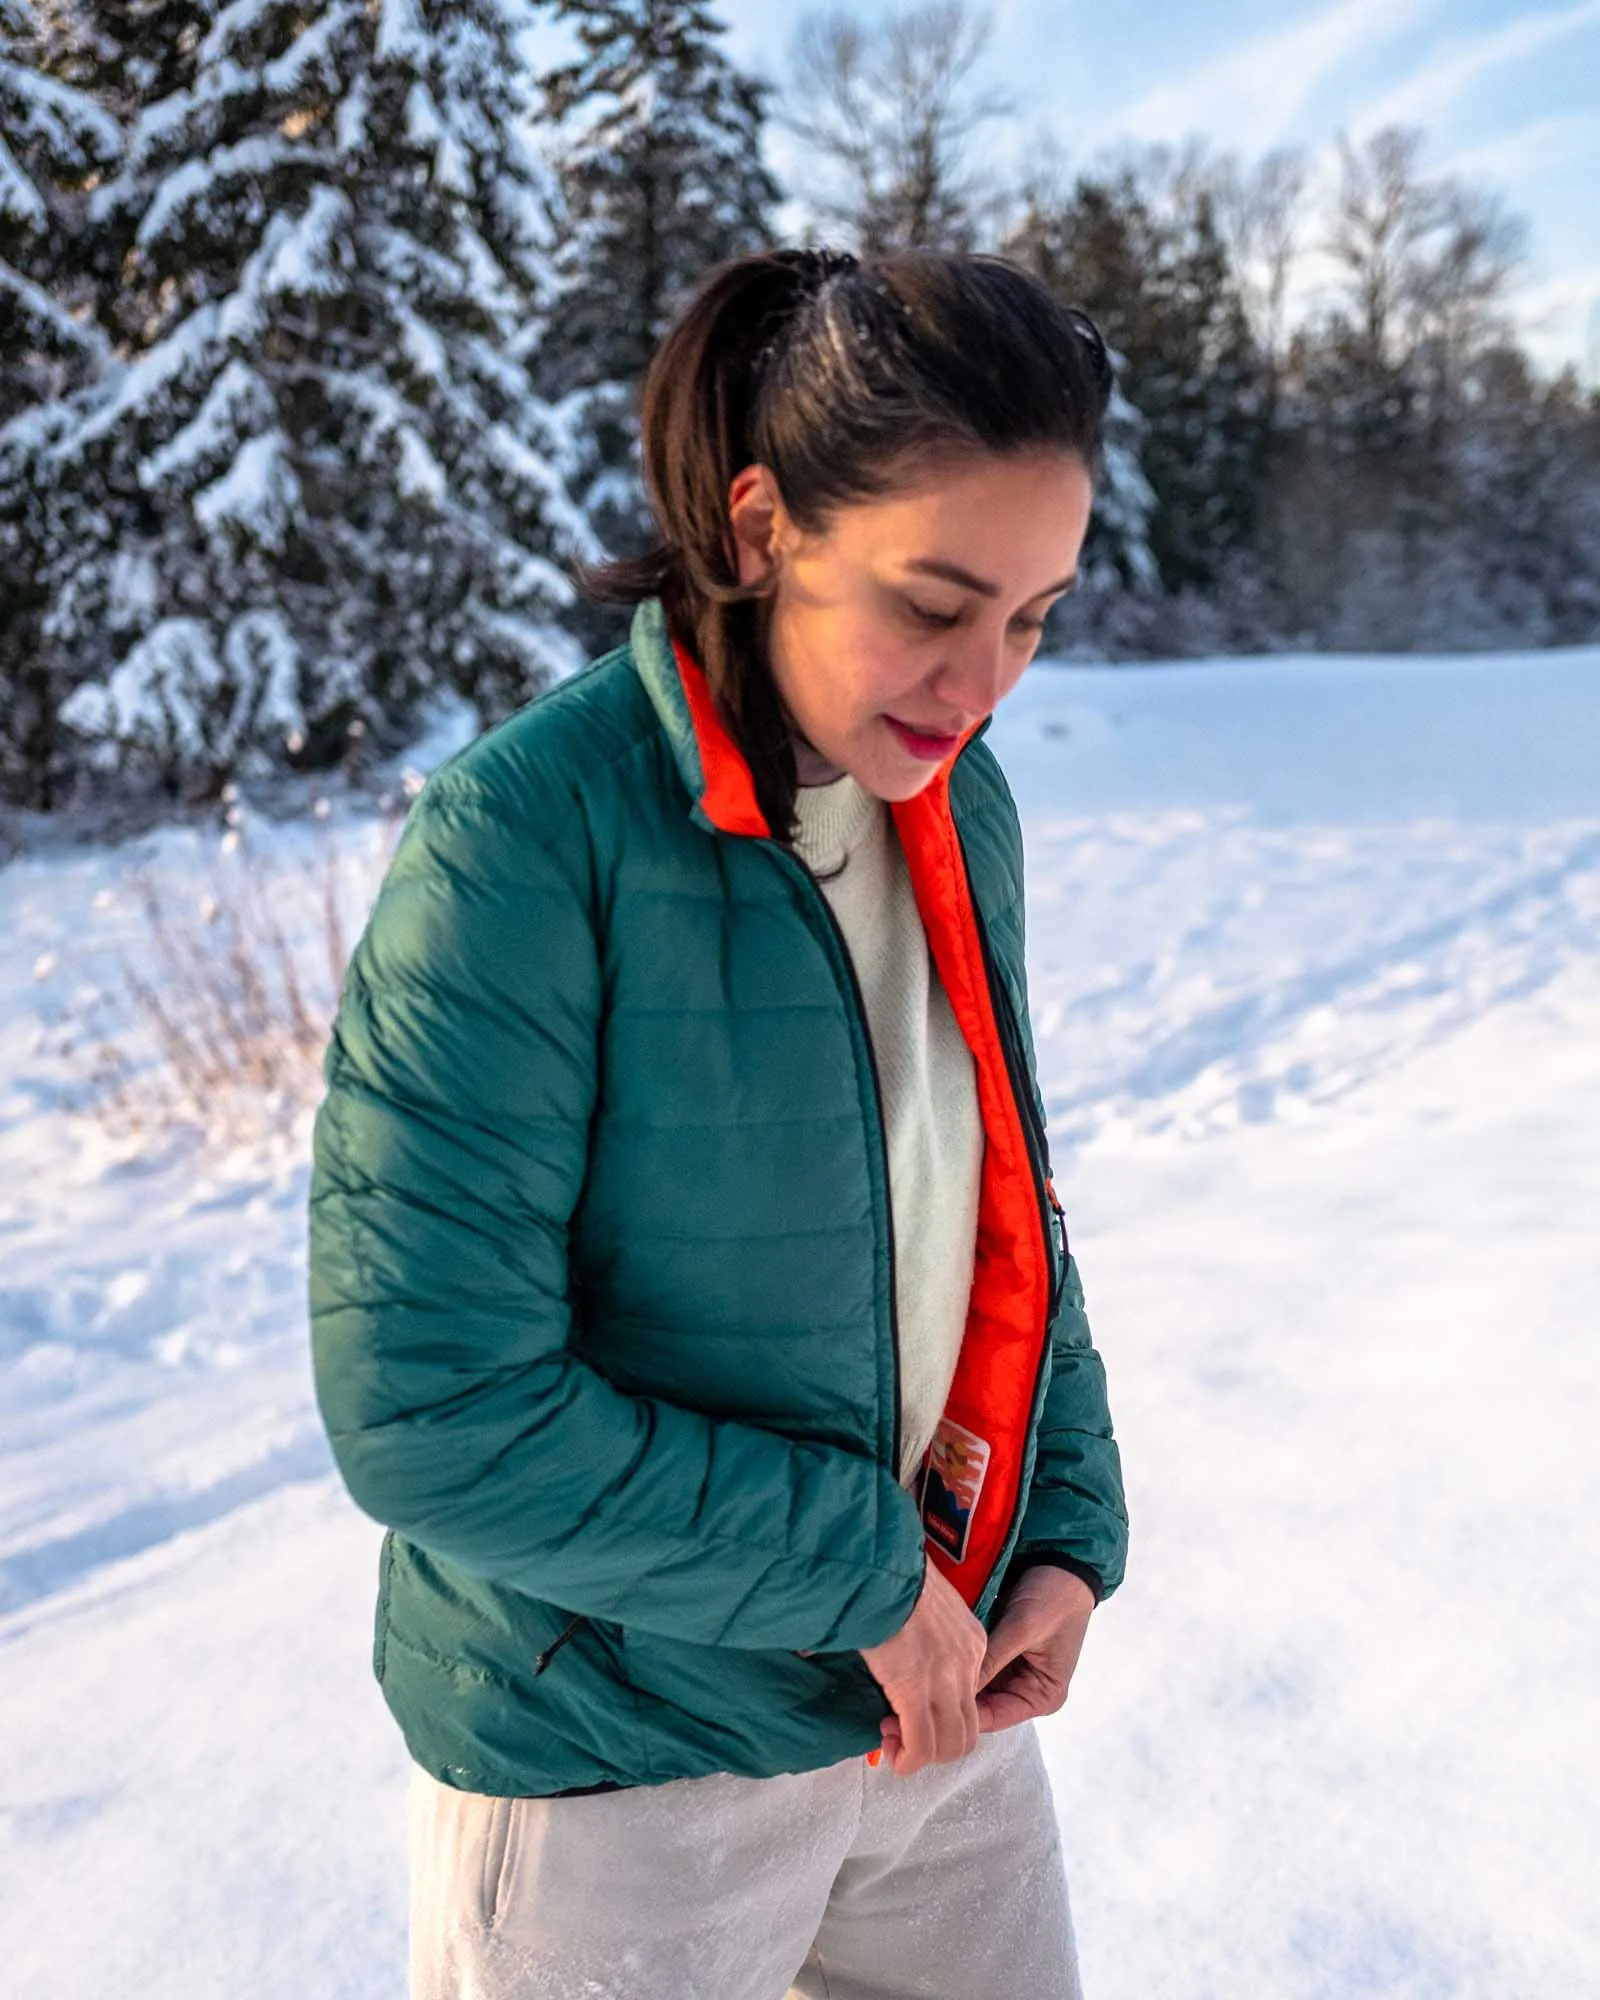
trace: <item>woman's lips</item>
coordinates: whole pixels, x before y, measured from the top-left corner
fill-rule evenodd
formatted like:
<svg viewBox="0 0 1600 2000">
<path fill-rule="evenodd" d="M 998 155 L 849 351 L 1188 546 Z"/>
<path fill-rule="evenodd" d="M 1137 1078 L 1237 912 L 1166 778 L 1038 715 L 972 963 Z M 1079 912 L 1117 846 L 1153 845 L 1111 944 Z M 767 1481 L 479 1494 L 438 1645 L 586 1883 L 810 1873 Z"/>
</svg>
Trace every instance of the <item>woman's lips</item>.
<svg viewBox="0 0 1600 2000">
<path fill-rule="evenodd" d="M 961 739 L 959 733 L 932 733 L 915 729 L 891 717 L 885 717 L 886 722 L 904 748 L 913 756 L 925 761 L 940 762 L 957 748 Z"/>
</svg>

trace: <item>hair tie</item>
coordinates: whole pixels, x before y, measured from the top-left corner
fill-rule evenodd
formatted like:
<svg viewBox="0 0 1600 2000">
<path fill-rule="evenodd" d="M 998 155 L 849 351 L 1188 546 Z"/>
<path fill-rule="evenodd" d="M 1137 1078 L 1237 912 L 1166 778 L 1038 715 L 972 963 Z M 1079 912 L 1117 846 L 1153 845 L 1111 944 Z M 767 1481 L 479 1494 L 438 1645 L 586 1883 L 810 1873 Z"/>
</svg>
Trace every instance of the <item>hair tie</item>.
<svg viewBox="0 0 1600 2000">
<path fill-rule="evenodd" d="M 807 296 L 813 295 L 834 277 L 858 269 L 859 260 L 854 253 L 826 248 L 808 248 L 795 253 L 796 267 L 805 278 Z"/>
<path fill-rule="evenodd" d="M 823 290 L 831 280 L 858 269 L 859 259 L 854 253 L 826 248 L 803 248 L 775 253 L 797 282 L 794 294 L 780 315 L 772 332 L 751 358 L 752 375 L 757 381 L 787 342 L 800 314 Z"/>
</svg>

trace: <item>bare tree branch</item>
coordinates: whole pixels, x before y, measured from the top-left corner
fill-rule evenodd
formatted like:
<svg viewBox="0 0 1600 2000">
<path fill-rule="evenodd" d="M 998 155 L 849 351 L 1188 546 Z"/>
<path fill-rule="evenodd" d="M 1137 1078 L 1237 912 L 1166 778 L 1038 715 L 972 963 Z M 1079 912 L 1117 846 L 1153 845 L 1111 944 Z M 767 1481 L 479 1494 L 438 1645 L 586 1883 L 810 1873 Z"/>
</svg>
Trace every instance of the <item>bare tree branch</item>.
<svg viewBox="0 0 1600 2000">
<path fill-rule="evenodd" d="M 1245 292 L 1258 341 L 1274 370 L 1281 369 L 1287 342 L 1287 298 L 1300 248 L 1300 234 L 1309 182 L 1309 164 L 1303 148 L 1283 148 L 1272 151 L 1246 166 L 1230 153 L 1217 162 L 1213 183 L 1217 217 Z"/>
<path fill-rule="evenodd" d="M 865 250 L 907 244 L 970 247 L 989 191 L 969 163 L 972 139 L 979 127 L 1015 109 L 1009 97 L 972 81 L 992 33 L 992 17 L 963 0 L 924 0 L 872 26 L 840 11 L 803 16 L 792 45 L 790 88 L 781 121 L 818 154 L 842 184 L 841 192 L 812 195 L 818 215 L 845 228 Z"/>
<path fill-rule="evenodd" d="M 1344 271 L 1359 355 L 1374 373 L 1425 360 L 1437 389 L 1448 391 L 1457 386 L 1474 355 L 1503 332 L 1507 288 L 1526 251 L 1526 225 L 1506 210 L 1499 198 L 1445 177 L 1428 178 L 1421 172 L 1422 133 L 1390 126 L 1372 135 L 1360 149 L 1341 136 L 1341 186 L 1326 248 Z"/>
</svg>

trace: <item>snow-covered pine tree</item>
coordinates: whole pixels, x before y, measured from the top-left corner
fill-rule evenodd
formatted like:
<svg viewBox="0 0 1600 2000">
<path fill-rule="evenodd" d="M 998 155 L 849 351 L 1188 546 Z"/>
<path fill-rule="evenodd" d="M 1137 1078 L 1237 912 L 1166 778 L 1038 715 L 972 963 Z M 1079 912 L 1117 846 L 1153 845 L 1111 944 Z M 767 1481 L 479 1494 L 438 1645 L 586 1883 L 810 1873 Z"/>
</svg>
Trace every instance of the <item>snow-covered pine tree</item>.
<svg viewBox="0 0 1600 2000">
<path fill-rule="evenodd" d="M 636 396 L 645 368 L 676 307 L 712 264 L 766 244 L 779 191 L 761 159 L 766 86 L 735 69 L 722 46 L 725 30 L 698 0 L 554 0 L 548 12 L 576 35 L 576 55 L 541 78 L 544 117 L 565 203 L 555 265 L 559 286 L 540 365 L 540 384 L 561 403 L 570 434 L 585 447 L 581 502 L 601 543 L 617 554 L 641 545 L 647 528 L 637 454 Z M 585 606 L 584 636 L 595 647 L 614 637 L 614 620 Z"/>
<path fill-rule="evenodd" d="M 218 10 L 218 0 L 111 0 L 52 0 L 71 25 L 58 50 L 57 73 L 93 97 L 128 130 L 148 108 L 190 87 L 196 74 L 200 47 Z M 120 345 L 139 350 L 156 339 L 155 322 L 181 312 L 187 298 L 181 287 L 161 298 L 135 252 L 135 236 L 149 188 L 138 174 L 113 176 L 96 193 L 93 230 L 83 240 L 85 268 L 95 287 L 100 319 Z"/>
<path fill-rule="evenodd" d="M 555 430 L 528 374 L 549 290 L 547 177 L 524 135 L 527 83 L 514 44 L 532 17 L 522 0 L 210 0 L 191 80 L 141 110 L 122 173 L 99 194 L 97 215 L 128 238 L 127 281 L 151 306 L 142 334 L 56 453 L 59 479 L 78 499 L 72 560 L 61 562 L 49 617 L 65 645 L 103 665 L 68 714 L 106 763 L 151 766 L 172 786 L 211 781 L 251 759 L 335 755 L 352 725 L 398 726 L 439 682 L 469 694 L 486 718 L 502 713 L 576 658 L 560 620 L 573 595 L 559 560 L 589 548 L 583 521 L 567 500 Z"/>
<path fill-rule="evenodd" d="M 1143 464 L 1160 502 L 1152 548 L 1167 591 L 1215 591 L 1234 556 L 1252 545 L 1268 441 L 1269 405 L 1266 363 L 1252 335 L 1241 288 L 1216 225 L 1211 195 L 1202 187 L 1171 203 L 1156 232 L 1160 253 L 1150 263 L 1148 280 L 1155 294 L 1161 332 L 1139 375 L 1139 405 L 1150 429 Z"/>
<path fill-rule="evenodd" d="M 1479 356 L 1461 410 L 1439 445 L 1443 474 L 1426 523 L 1407 534 L 1396 532 L 1394 514 L 1374 516 L 1373 526 L 1352 536 L 1360 560 L 1347 562 L 1321 635 L 1334 647 L 1395 650 L 1462 651 L 1588 643 L 1600 637 L 1600 409 L 1585 406 L 1572 372 L 1552 383 L 1536 382 L 1519 352 L 1508 347 Z"/>
<path fill-rule="evenodd" d="M 106 350 L 83 280 L 78 250 L 87 188 L 114 165 L 122 144 L 117 122 L 94 99 L 51 74 L 54 39 L 36 0 L 0 0 L 0 422 L 21 408 L 55 398 L 102 363 Z"/>
<path fill-rule="evenodd" d="M 70 24 L 48 0 L 0 0 L 0 793 L 38 807 L 52 803 L 58 738 L 58 710 L 69 688 L 42 632 L 45 554 L 54 539 L 49 483 L 40 470 L 55 430 L 58 397 L 97 373 L 109 356 L 81 253 L 87 189 L 114 164 L 122 141 L 116 122 L 97 102 L 53 73 L 70 53 Z"/>
<path fill-rule="evenodd" d="M 1150 542 L 1157 500 L 1141 464 L 1147 425 L 1125 392 L 1126 362 L 1113 348 L 1114 382 L 1105 424 L 1103 457 L 1089 530 L 1080 560 L 1078 587 L 1052 612 L 1044 644 L 1047 651 L 1089 652 L 1117 658 L 1149 651 L 1148 639 L 1161 599 L 1160 573 Z"/>
<path fill-rule="evenodd" d="M 1156 496 L 1143 468 L 1143 453 L 1148 426 L 1141 412 L 1134 407 L 1125 391 L 1126 360 L 1119 352 L 1111 350 L 1115 379 L 1105 423 L 1103 464 L 1083 560 L 1084 587 L 1091 593 L 1118 590 L 1144 596 L 1160 589 L 1160 573 L 1151 545 L 1152 522 L 1156 509 Z"/>
<path fill-rule="evenodd" d="M 1080 567 L 1080 585 L 1051 615 L 1045 647 L 1107 651 L 1113 656 L 1143 651 L 1162 584 L 1152 544 L 1159 502 L 1144 465 L 1150 425 L 1129 394 L 1129 362 L 1117 339 L 1127 332 L 1126 324 L 1105 313 L 1104 267 L 1120 264 L 1126 240 L 1122 223 L 1093 184 L 1080 182 L 1070 204 L 1037 189 L 1026 194 L 1024 211 L 1001 247 L 1067 303 L 1086 307 L 1108 337 L 1115 379 L 1106 419 L 1103 463 Z"/>
<path fill-rule="evenodd" d="M 579 54 L 541 79 L 545 115 L 552 125 L 566 210 L 557 263 L 564 293 L 545 345 L 544 376 L 558 391 L 613 381 L 637 383 L 676 306 L 711 264 L 764 245 L 779 192 L 760 155 L 766 86 L 736 70 L 721 45 L 726 31 L 697 0 L 553 0 L 551 14 L 576 32 Z"/>
</svg>

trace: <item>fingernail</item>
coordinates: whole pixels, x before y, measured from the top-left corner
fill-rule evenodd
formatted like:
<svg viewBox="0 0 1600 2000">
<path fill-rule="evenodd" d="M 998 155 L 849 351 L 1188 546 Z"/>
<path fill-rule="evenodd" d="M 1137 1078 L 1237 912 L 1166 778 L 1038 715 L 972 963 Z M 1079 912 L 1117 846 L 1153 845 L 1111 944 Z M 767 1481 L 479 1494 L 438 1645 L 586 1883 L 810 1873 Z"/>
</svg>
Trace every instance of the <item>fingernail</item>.
<svg viewBox="0 0 1600 2000">
<path fill-rule="evenodd" d="M 866 1760 L 870 1768 L 876 1768 L 881 1764 L 883 1753 L 882 1748 L 877 1748 L 866 1753 Z"/>
</svg>

